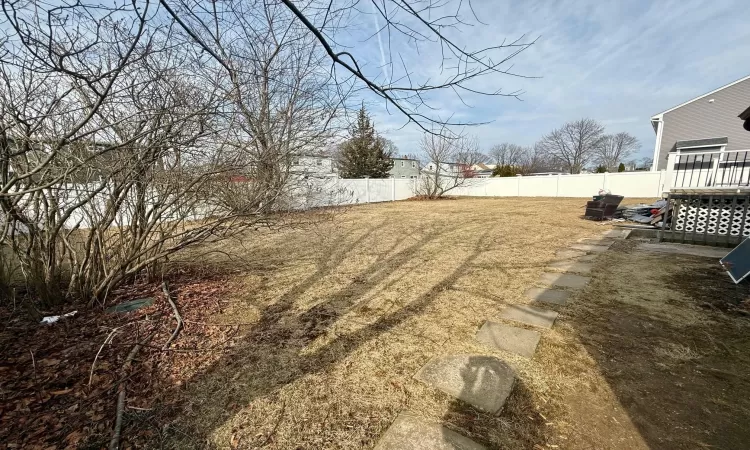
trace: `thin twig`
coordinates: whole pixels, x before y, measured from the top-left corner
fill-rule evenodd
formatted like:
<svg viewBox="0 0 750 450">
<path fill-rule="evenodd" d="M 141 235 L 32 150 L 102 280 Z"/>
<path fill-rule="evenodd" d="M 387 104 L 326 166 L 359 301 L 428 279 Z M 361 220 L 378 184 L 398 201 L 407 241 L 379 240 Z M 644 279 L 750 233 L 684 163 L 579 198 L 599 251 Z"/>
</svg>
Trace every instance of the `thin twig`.
<svg viewBox="0 0 750 450">
<path fill-rule="evenodd" d="M 162 350 L 167 350 L 171 344 L 176 338 L 180 332 L 183 326 L 183 321 L 181 316 L 175 303 L 172 299 L 168 287 L 167 283 L 166 281 L 162 283 L 162 289 L 165 295 L 166 299 L 172 307 L 177 323 L 177 324 L 172 334 L 168 340 L 163 346 Z"/>
<path fill-rule="evenodd" d="M 116 414 L 115 425 L 109 447 L 109 450 L 118 450 L 122 426 L 122 417 L 124 409 L 126 393 L 125 382 L 123 381 L 119 383 L 118 390 L 118 396 Z M 155 329 L 146 339 L 134 345 L 130 352 L 127 356 L 122 368 L 123 375 L 126 373 L 136 355 L 143 345 L 147 344 L 153 337 L 156 333 Z"/>
<path fill-rule="evenodd" d="M 102 344 L 99 349 L 92 364 L 88 386 L 91 386 L 96 363 L 101 352 L 104 346 L 111 343 L 115 333 L 122 328 L 134 324 L 139 323 L 144 321 L 140 320 L 139 321 L 135 321 L 113 328 L 112 330 Z"/>
<path fill-rule="evenodd" d="M 282 404 L 280 410 L 279 416 L 273 428 L 267 436 L 263 443 L 260 444 L 259 447 L 263 447 L 269 443 L 274 435 L 275 435 L 278 428 L 284 416 L 285 412 L 285 401 L 282 400 Z"/>
</svg>

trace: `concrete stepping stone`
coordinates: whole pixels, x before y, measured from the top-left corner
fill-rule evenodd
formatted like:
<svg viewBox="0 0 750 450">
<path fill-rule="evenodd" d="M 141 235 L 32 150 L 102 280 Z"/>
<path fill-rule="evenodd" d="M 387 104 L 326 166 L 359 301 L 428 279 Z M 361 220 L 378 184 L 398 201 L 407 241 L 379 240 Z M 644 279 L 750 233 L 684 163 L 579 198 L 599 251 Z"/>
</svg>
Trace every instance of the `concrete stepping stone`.
<svg viewBox="0 0 750 450">
<path fill-rule="evenodd" d="M 515 373 L 507 364 L 498 358 L 484 355 L 453 355 L 448 357 L 433 358 L 415 375 L 416 379 L 486 412 L 493 414 L 499 413 L 512 390 L 515 379 Z"/>
<path fill-rule="evenodd" d="M 530 298 L 534 302 L 540 302 L 561 305 L 567 305 L 567 300 L 571 294 L 569 291 L 550 289 L 536 288 L 532 288 L 526 291 L 525 295 Z"/>
<path fill-rule="evenodd" d="M 539 332 L 511 326 L 489 321 L 486 321 L 479 330 L 476 335 L 477 340 L 482 343 L 502 350 L 514 353 L 530 358 L 534 355 L 537 346 L 541 336 Z"/>
<path fill-rule="evenodd" d="M 570 249 L 582 251 L 587 252 L 603 252 L 609 249 L 609 246 L 602 245 L 586 244 L 574 244 L 570 246 Z"/>
<path fill-rule="evenodd" d="M 561 260 L 566 259 L 572 259 L 587 256 L 586 252 L 578 250 L 560 250 L 556 252 L 556 258 Z"/>
<path fill-rule="evenodd" d="M 578 241 L 578 244 L 601 245 L 609 247 L 610 247 L 615 241 L 611 239 L 582 239 Z"/>
<path fill-rule="evenodd" d="M 381 437 L 374 450 L 487 450 L 484 446 L 437 423 L 431 422 L 407 413 L 401 413 Z"/>
<path fill-rule="evenodd" d="M 551 329 L 559 313 L 549 310 L 526 305 L 510 305 L 503 310 L 500 314 L 500 317 L 507 320 L 511 320 L 534 326 Z"/>
<path fill-rule="evenodd" d="M 621 239 L 626 239 L 630 233 L 632 231 L 630 230 L 626 230 L 612 229 L 602 233 L 602 237 Z"/>
<path fill-rule="evenodd" d="M 540 282 L 544 284 L 548 285 L 578 289 L 585 287 L 591 277 L 587 277 L 573 274 L 563 273 L 542 273 L 540 277 Z"/>
<path fill-rule="evenodd" d="M 563 261 L 559 261 L 550 263 L 547 267 L 567 272 L 587 274 L 591 272 L 593 266 L 589 263 L 583 262 L 579 262 L 575 260 L 567 260 Z"/>
</svg>

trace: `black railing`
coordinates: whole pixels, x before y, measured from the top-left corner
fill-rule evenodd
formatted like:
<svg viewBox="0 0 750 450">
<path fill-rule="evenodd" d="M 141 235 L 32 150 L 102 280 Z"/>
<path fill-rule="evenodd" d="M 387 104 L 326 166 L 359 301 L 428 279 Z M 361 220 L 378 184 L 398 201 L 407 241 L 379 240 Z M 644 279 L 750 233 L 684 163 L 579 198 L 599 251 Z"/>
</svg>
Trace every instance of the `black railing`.
<svg viewBox="0 0 750 450">
<path fill-rule="evenodd" d="M 750 152 L 746 151 L 739 152 L 714 153 L 692 154 L 684 154 L 678 155 L 673 167 L 673 188 L 725 187 L 750 187 Z"/>
</svg>

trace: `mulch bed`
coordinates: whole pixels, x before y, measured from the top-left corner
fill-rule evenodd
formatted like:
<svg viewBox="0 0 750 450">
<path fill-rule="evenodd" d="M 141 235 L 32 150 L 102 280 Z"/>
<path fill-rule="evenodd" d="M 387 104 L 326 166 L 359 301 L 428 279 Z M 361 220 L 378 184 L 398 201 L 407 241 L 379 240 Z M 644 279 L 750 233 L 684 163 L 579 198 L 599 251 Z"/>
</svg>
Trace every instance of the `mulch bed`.
<svg viewBox="0 0 750 450">
<path fill-rule="evenodd" d="M 41 449 L 72 448 L 106 448 L 109 443 L 114 425 L 119 382 L 124 382 L 126 397 L 124 428 L 119 448 L 140 447 L 153 438 L 158 429 L 136 425 L 133 417 L 169 404 L 170 399 L 158 397 L 169 386 L 179 385 L 224 354 L 239 329 L 234 326 L 205 323 L 208 317 L 222 310 L 223 296 L 232 287 L 226 276 L 183 273 L 170 279 L 169 288 L 184 321 L 184 328 L 167 351 L 162 348 L 174 331 L 176 321 L 159 283 L 130 286 L 112 294 L 108 306 L 136 298 L 155 297 L 153 305 L 128 313 L 106 313 L 101 307 L 88 308 L 84 305 L 69 305 L 53 314 L 62 314 L 78 309 L 77 314 L 49 325 L 32 321 L 28 315 L 10 305 L 0 305 L 0 346 L 3 350 L 0 366 L 0 441 L 8 448 Z M 142 347 L 127 370 L 123 372 L 123 364 L 134 345 L 152 335 L 151 339 Z"/>
</svg>

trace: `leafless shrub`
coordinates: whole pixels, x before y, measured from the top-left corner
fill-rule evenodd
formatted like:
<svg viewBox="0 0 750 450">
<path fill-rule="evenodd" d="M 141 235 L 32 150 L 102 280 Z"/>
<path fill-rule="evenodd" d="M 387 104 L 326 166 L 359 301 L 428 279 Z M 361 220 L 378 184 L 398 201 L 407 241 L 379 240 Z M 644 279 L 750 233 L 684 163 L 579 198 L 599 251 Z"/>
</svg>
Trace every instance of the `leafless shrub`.
<svg viewBox="0 0 750 450">
<path fill-rule="evenodd" d="M 420 146 L 427 163 L 415 185 L 416 195 L 431 198 L 438 198 L 455 189 L 468 184 L 475 177 L 471 167 L 481 161 L 481 154 L 478 150 L 478 140 L 474 138 L 464 136 L 457 138 L 448 138 L 441 132 L 423 134 Z"/>
<path fill-rule="evenodd" d="M 445 32 L 465 25 L 462 3 L 452 13 L 444 14 L 447 5 L 394 2 L 371 4 L 388 32 L 409 43 L 433 43 L 443 48 L 446 78 L 418 80 L 404 64 L 402 72 L 381 81 L 365 72 L 353 50 L 337 43 L 337 35 L 359 11 L 352 2 L 332 3 L 234 0 L 214 2 L 160 0 L 156 3 L 138 1 L 107 4 L 80 2 L 4 2 L 0 30 L 0 208 L 3 213 L 1 243 L 10 249 L 28 288 L 47 305 L 80 297 L 92 303 L 103 302 L 111 289 L 139 277 L 157 277 L 169 256 L 185 248 L 230 236 L 295 206 L 331 204 L 310 199 L 324 194 L 321 186 L 290 171 L 293 158 L 331 145 L 350 94 L 357 89 L 368 89 L 427 132 L 446 134 L 451 122 L 423 114 L 427 93 L 441 89 L 474 94 L 518 96 L 519 92 L 482 92 L 471 85 L 480 76 L 493 73 L 521 76 L 510 71 L 509 60 L 534 42 L 521 40 L 471 51 L 452 42 Z M 470 165 L 468 142 L 457 138 L 451 159 Z M 451 190 L 436 178 L 432 196 Z M 442 11 L 438 19 L 430 19 L 432 12 Z"/>
</svg>

